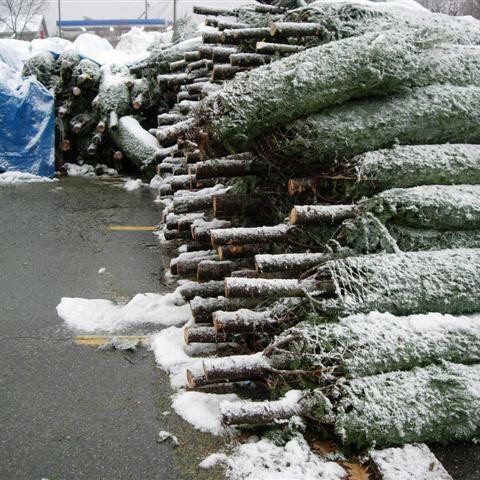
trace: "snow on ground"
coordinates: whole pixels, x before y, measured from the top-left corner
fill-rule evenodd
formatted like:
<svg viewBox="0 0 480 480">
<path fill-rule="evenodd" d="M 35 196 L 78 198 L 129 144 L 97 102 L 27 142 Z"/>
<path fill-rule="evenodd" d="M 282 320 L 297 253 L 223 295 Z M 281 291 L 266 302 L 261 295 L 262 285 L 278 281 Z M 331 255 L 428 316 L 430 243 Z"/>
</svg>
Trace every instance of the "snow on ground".
<svg viewBox="0 0 480 480">
<path fill-rule="evenodd" d="M 129 179 L 122 185 L 125 190 L 129 191 L 133 191 L 141 188 L 142 184 L 142 183 L 141 179 Z"/>
<path fill-rule="evenodd" d="M 86 164 L 80 165 L 70 163 L 66 163 L 65 162 L 64 167 L 66 170 L 68 176 L 94 176 L 95 174 L 93 166 L 91 165 Z"/>
<path fill-rule="evenodd" d="M 57 314 L 72 329 L 84 332 L 116 332 L 129 326 L 150 323 L 161 325 L 176 325 L 184 323 L 191 318 L 190 308 L 177 292 L 173 292 L 162 295 L 152 293 L 138 294 L 126 304 L 116 304 L 109 300 L 101 299 L 91 299 L 63 297 L 57 308 Z"/>
<path fill-rule="evenodd" d="M 193 357 L 193 355 L 203 352 L 215 351 L 217 345 L 213 344 L 202 344 L 186 345 L 184 339 L 184 328 L 172 326 L 152 336 L 151 341 L 151 347 L 154 353 L 157 364 L 170 375 L 170 381 L 173 388 L 178 389 L 186 387 L 186 370 L 189 369 L 196 372 L 201 371 L 202 359 Z"/>
<path fill-rule="evenodd" d="M 315 480 L 342 480 L 347 477 L 345 470 L 335 462 L 326 462 L 317 455 L 313 453 L 302 435 L 298 434 L 283 446 L 277 446 L 268 440 L 252 437 L 249 442 L 236 447 L 228 456 L 224 454 L 213 454 L 201 462 L 199 466 L 203 468 L 210 468 L 218 464 L 225 464 L 227 477 L 233 480 Z"/>
<path fill-rule="evenodd" d="M 9 171 L 0 174 L 0 185 L 6 185 L 31 183 L 52 182 L 58 180 L 39 176 L 28 173 L 21 172 L 15 171 Z"/>
<path fill-rule="evenodd" d="M 428 447 L 426 444 L 409 444 L 402 447 L 379 450 L 374 450 L 370 452 L 370 457 L 377 467 L 383 480 L 451 480 L 452 478 Z"/>
<path fill-rule="evenodd" d="M 215 435 L 221 435 L 233 429 L 227 429 L 222 426 L 219 405 L 224 401 L 238 401 L 241 399 L 235 394 L 209 394 L 201 392 L 191 391 L 177 393 L 173 398 L 172 407 L 176 413 L 196 428 L 197 430 Z"/>
</svg>

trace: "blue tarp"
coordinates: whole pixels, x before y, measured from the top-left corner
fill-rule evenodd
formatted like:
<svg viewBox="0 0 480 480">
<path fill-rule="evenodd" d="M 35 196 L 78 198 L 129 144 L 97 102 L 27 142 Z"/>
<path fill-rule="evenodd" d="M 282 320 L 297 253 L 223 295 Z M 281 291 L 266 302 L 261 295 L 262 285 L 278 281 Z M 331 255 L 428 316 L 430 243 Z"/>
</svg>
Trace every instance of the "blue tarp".
<svg viewBox="0 0 480 480">
<path fill-rule="evenodd" d="M 53 176 L 55 172 L 54 137 L 54 96 L 48 92 L 46 88 L 33 78 L 21 78 L 18 73 L 17 66 L 13 64 L 12 52 L 6 51 L 6 47 L 0 46 L 0 170 L 21 171 L 43 176 Z"/>
</svg>

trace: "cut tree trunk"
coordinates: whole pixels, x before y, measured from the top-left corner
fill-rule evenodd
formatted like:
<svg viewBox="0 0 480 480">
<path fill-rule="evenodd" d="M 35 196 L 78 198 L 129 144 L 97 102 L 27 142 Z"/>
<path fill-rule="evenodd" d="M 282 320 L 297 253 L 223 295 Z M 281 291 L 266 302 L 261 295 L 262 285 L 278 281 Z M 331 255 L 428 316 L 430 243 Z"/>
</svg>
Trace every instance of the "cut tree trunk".
<svg viewBox="0 0 480 480">
<path fill-rule="evenodd" d="M 318 205 L 307 205 L 305 206 L 295 206 L 290 213 L 290 223 L 293 225 L 325 225 L 341 224 L 345 219 L 353 218 L 356 214 L 356 207 L 353 205 L 330 205 L 326 206 Z"/>
<path fill-rule="evenodd" d="M 278 326 L 279 322 L 269 311 L 263 312 L 259 312 L 246 309 L 242 309 L 232 312 L 218 311 L 214 312 L 212 316 L 214 327 L 219 331 L 227 333 L 254 333 L 260 331 L 269 331 Z"/>
<path fill-rule="evenodd" d="M 245 228 L 243 227 L 211 230 L 211 236 L 212 246 L 216 247 L 224 245 L 231 245 L 279 242 L 286 242 L 295 228 L 290 225 L 282 224 L 270 227 L 257 227 Z"/>
<path fill-rule="evenodd" d="M 190 305 L 193 318 L 195 323 L 212 323 L 212 313 L 221 310 L 225 312 L 238 310 L 242 308 L 251 308 L 258 305 L 259 301 L 254 299 L 250 300 L 246 299 L 227 299 L 226 297 L 220 296 L 221 297 L 209 298 L 195 298 L 190 301 Z"/>
</svg>

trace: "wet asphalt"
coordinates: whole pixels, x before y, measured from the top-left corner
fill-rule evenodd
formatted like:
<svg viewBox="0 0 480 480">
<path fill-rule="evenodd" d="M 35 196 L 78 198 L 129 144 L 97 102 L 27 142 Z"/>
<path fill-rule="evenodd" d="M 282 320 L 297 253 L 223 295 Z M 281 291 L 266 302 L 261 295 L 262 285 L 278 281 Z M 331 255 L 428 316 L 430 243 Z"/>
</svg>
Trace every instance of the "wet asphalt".
<svg viewBox="0 0 480 480">
<path fill-rule="evenodd" d="M 55 308 L 63 296 L 127 301 L 138 292 L 164 292 L 162 249 L 151 232 L 110 232 L 106 225 L 156 225 L 161 213 L 148 188 L 128 192 L 113 183 L 96 179 L 68 178 L 52 183 L 0 187 L 0 480 L 161 480 L 206 478 L 206 473 L 197 469 L 198 462 L 218 446 L 218 441 L 195 431 L 175 415 L 163 416 L 162 412 L 169 411 L 171 391 L 166 376 L 155 366 L 152 353 L 142 349 L 134 353 L 98 350 L 94 347 L 80 346 L 73 343 L 74 332 L 68 330 L 57 316 Z M 173 448 L 169 442 L 158 444 L 156 440 L 159 430 L 170 430 L 179 437 L 181 447 Z M 144 333 L 152 330 L 146 326 L 126 333 Z M 102 276 L 97 273 L 103 266 L 107 271 Z M 208 478 L 218 478 L 210 472 Z"/>
</svg>

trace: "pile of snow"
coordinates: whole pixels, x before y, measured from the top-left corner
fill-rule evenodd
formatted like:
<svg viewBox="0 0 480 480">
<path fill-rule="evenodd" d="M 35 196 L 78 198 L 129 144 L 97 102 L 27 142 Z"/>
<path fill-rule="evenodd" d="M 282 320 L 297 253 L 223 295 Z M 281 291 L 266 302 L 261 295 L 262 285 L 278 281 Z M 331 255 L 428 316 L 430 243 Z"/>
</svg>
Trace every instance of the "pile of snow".
<svg viewBox="0 0 480 480">
<path fill-rule="evenodd" d="M 109 300 L 101 299 L 88 299 L 63 297 L 57 308 L 57 314 L 72 329 L 84 332 L 114 332 L 119 331 L 129 326 L 149 323 L 168 326 L 182 324 L 191 319 L 190 307 L 177 292 L 161 295 L 152 293 L 138 294 L 126 304 L 116 304 Z"/>
<path fill-rule="evenodd" d="M 223 435 L 227 430 L 221 423 L 220 404 L 225 401 L 238 401 L 241 399 L 235 394 L 209 394 L 201 392 L 191 391 L 181 392 L 173 396 L 173 401 L 172 406 L 176 413 L 198 430 L 206 433 L 210 433 L 214 435 Z"/>
<path fill-rule="evenodd" d="M 186 345 L 184 339 L 184 328 L 172 326 L 152 336 L 150 344 L 155 356 L 157 364 L 170 375 L 170 381 L 173 388 L 178 389 L 187 387 L 186 376 L 186 370 L 188 369 L 194 372 L 200 372 L 202 367 L 202 359 L 193 357 L 193 355 L 209 351 L 215 351 L 217 344 L 200 344 Z"/>
<path fill-rule="evenodd" d="M 9 171 L 0 174 L 0 185 L 6 185 L 32 183 L 40 183 L 51 182 L 56 181 L 56 179 L 52 179 L 27 173 L 15 171 Z"/>
<path fill-rule="evenodd" d="M 123 188 L 128 191 L 133 191 L 139 189 L 143 184 L 141 179 L 129 179 L 123 184 Z"/>
<path fill-rule="evenodd" d="M 149 47 L 170 43 L 171 41 L 173 31 L 162 32 L 150 31 L 146 31 L 140 27 L 133 27 L 129 32 L 122 34 L 118 43 L 115 49 L 118 52 L 123 52 L 128 58 L 130 63 L 146 59 L 150 55 Z"/>
<path fill-rule="evenodd" d="M 317 455 L 313 453 L 302 435 L 299 434 L 282 446 L 277 446 L 264 438 L 260 440 L 256 437 L 252 437 L 249 442 L 236 447 L 230 455 L 220 454 L 213 454 L 200 463 L 201 468 L 210 468 L 218 464 L 224 464 L 227 468 L 226 472 L 227 477 L 233 480 L 268 480 L 278 479 L 291 480 L 312 479 L 325 480 L 342 480 L 346 478 L 346 472 L 341 466 L 333 462 L 326 462 Z"/>
<path fill-rule="evenodd" d="M 86 164 L 80 165 L 69 163 L 65 163 L 63 166 L 64 170 L 65 169 L 68 176 L 94 176 L 95 174 L 93 166 L 91 165 Z"/>
<path fill-rule="evenodd" d="M 58 37 L 49 37 L 44 39 L 35 39 L 30 42 L 30 52 L 32 55 L 37 53 L 46 51 L 59 55 L 66 49 L 72 48 L 72 42 L 66 39 Z M 28 42 L 26 42 L 28 46 Z"/>
</svg>

